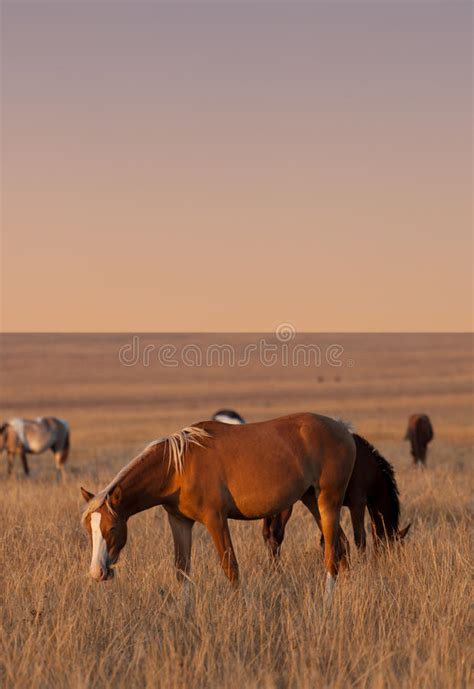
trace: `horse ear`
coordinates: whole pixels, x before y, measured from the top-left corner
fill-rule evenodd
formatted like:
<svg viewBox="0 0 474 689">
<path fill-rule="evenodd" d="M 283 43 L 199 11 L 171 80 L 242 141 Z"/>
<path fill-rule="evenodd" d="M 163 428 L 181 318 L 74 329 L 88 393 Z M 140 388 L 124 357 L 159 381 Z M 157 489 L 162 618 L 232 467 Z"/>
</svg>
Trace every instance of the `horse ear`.
<svg viewBox="0 0 474 689">
<path fill-rule="evenodd" d="M 411 526 L 411 523 L 409 523 L 406 527 L 398 532 L 398 538 L 401 540 L 405 538 Z"/>
<path fill-rule="evenodd" d="M 94 494 L 86 490 L 82 487 L 80 489 L 83 497 L 86 502 L 89 502 L 94 496 Z"/>
<path fill-rule="evenodd" d="M 117 484 L 109 495 L 108 499 L 112 507 L 116 507 L 120 502 L 122 497 L 122 490 L 119 484 Z"/>
</svg>

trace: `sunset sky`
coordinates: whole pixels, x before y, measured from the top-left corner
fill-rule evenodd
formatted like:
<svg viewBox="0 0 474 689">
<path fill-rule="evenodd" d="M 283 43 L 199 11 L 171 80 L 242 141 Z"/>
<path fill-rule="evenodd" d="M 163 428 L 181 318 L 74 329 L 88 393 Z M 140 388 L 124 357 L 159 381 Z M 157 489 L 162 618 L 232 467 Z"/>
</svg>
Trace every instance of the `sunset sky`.
<svg viewBox="0 0 474 689">
<path fill-rule="evenodd" d="M 268 331 L 287 321 L 300 331 L 463 331 L 472 329 L 471 2 L 389 2 L 157 2 L 6 2 L 2 1 L 2 329 L 10 331 Z"/>
</svg>

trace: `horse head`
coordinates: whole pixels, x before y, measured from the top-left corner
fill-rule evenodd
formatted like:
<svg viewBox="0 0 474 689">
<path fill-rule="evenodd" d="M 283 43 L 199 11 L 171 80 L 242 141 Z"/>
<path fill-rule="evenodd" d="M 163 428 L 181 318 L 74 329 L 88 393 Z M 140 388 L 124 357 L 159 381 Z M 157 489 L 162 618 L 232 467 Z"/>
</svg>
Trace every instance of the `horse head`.
<svg viewBox="0 0 474 689">
<path fill-rule="evenodd" d="M 113 578 L 114 574 L 112 567 L 117 562 L 120 552 L 127 542 L 127 522 L 120 513 L 120 506 L 122 495 L 120 485 L 116 485 L 110 494 L 96 496 L 81 487 L 81 492 L 84 499 L 88 504 L 83 516 L 83 524 L 90 536 L 92 548 L 92 554 L 90 568 L 90 575 L 97 581 L 103 581 Z"/>
</svg>

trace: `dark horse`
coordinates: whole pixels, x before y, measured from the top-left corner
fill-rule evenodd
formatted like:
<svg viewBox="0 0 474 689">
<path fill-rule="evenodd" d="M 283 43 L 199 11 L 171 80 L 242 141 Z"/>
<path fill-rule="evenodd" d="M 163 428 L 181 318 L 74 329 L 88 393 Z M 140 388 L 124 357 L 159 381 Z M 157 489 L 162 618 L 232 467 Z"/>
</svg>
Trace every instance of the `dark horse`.
<svg viewBox="0 0 474 689">
<path fill-rule="evenodd" d="M 353 437 L 356 445 L 356 459 L 352 475 L 347 487 L 343 504 L 349 508 L 353 527 L 355 544 L 362 552 L 366 547 L 366 535 L 364 523 L 365 511 L 367 507 L 371 520 L 372 533 L 375 547 L 378 548 L 383 542 L 387 543 L 404 538 L 410 527 L 410 523 L 403 529 L 399 531 L 399 522 L 400 510 L 399 493 L 392 465 L 364 438 L 354 433 Z M 278 557 L 284 537 L 285 529 L 293 508 L 291 507 L 285 511 L 264 520 L 263 537 L 272 558 Z"/>
<path fill-rule="evenodd" d="M 426 465 L 427 447 L 434 436 L 432 425 L 427 414 L 414 414 L 409 417 L 407 430 L 405 436 L 405 440 L 409 440 L 411 445 L 411 452 L 414 464 L 419 462 L 423 465 Z"/>
</svg>

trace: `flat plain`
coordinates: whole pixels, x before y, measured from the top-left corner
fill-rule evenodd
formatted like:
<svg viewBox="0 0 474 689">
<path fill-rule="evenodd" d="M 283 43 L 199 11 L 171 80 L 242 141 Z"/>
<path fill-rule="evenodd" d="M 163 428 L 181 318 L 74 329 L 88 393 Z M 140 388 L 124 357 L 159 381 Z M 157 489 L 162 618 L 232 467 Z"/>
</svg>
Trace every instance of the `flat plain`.
<svg viewBox="0 0 474 689">
<path fill-rule="evenodd" d="M 54 414 L 68 419 L 73 432 L 67 485 L 56 484 L 52 455 L 30 457 L 31 477 L 25 480 L 18 465 L 13 479 L 7 480 L 5 459 L 0 467 L 1 516 L 0 555 L 0 686 L 24 689 L 63 688 L 80 689 L 161 687 L 195 689 L 310 688 L 430 689 L 469 686 L 472 638 L 469 616 L 472 539 L 473 343 L 471 335 L 339 335 L 300 335 L 287 343 L 268 335 L 138 335 L 48 335 L 2 335 L 0 342 L 1 419 Z M 162 508 L 133 517 L 114 581 L 98 585 L 87 577 L 91 549 L 79 522 L 82 504 L 78 486 L 99 490 L 131 457 L 153 439 L 207 417 L 221 407 L 235 408 L 250 422 L 298 411 L 313 411 L 347 419 L 393 463 L 401 495 L 403 524 L 413 522 L 404 546 L 375 558 L 371 546 L 365 558 L 353 553 L 351 571 L 339 579 L 331 610 L 322 609 L 324 573 L 318 535 L 310 516 L 299 505 L 289 525 L 280 568 L 270 567 L 258 523 L 232 522 L 232 534 L 241 572 L 241 589 L 233 594 L 220 570 L 212 543 L 201 525 L 194 528 L 192 600 L 185 604 L 173 573 L 171 537 Z M 436 429 L 426 470 L 413 468 L 404 435 L 408 413 L 428 412 Z M 311 348 L 307 361 L 292 359 L 296 343 Z M 350 534 L 347 514 L 343 514 L 345 530 Z"/>
</svg>

